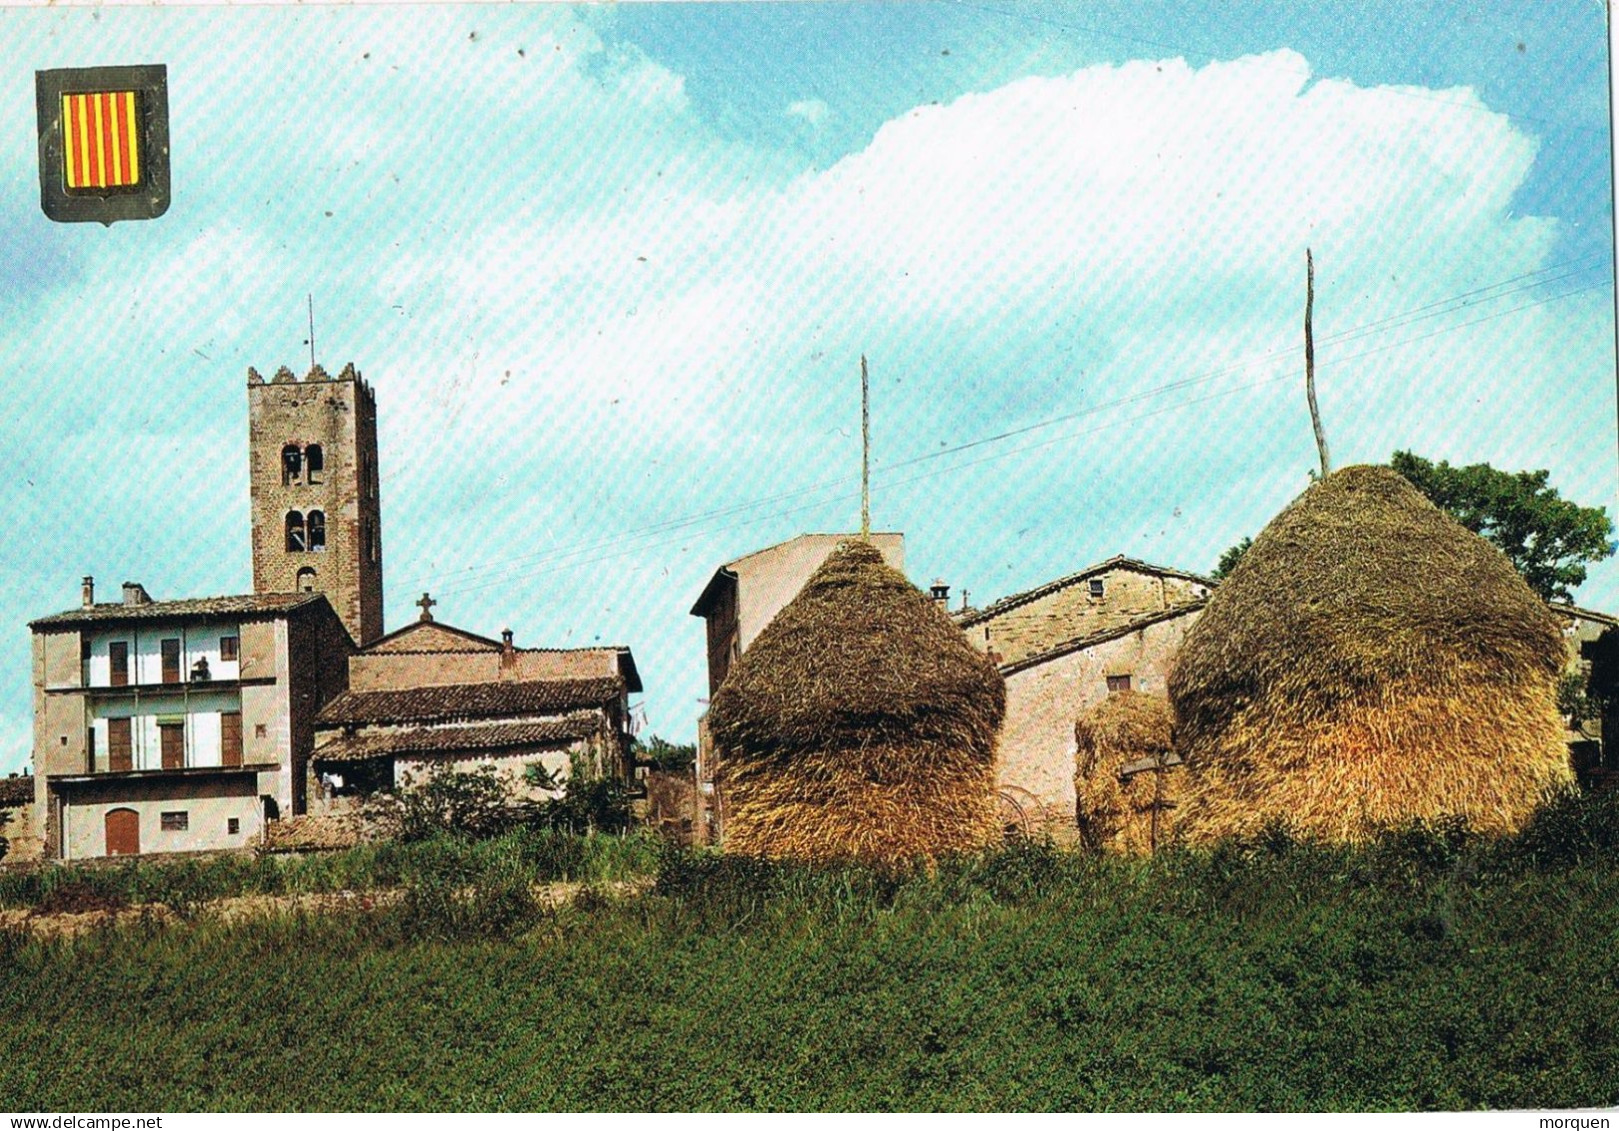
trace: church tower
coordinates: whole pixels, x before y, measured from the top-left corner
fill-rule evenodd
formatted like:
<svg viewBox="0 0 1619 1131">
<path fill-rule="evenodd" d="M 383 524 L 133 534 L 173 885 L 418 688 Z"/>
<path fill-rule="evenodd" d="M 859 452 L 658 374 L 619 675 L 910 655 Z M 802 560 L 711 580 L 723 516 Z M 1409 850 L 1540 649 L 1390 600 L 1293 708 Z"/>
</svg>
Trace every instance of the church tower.
<svg viewBox="0 0 1619 1131">
<path fill-rule="evenodd" d="M 317 364 L 302 382 L 284 365 L 268 382 L 252 367 L 248 371 L 250 484 L 254 591 L 258 593 L 309 591 L 324 593 L 356 643 L 363 645 L 383 634 L 383 598 L 376 409 L 372 390 L 350 363 L 333 379 Z"/>
</svg>

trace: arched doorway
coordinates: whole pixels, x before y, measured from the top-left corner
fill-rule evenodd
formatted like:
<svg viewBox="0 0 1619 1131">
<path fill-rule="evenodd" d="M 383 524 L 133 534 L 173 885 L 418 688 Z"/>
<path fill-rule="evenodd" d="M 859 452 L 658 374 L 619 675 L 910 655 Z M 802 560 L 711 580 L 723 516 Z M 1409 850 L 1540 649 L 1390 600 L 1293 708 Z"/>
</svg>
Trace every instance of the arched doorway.
<svg viewBox="0 0 1619 1131">
<path fill-rule="evenodd" d="M 106 856 L 125 855 L 136 855 L 140 854 L 139 833 L 139 816 L 136 811 L 126 808 L 108 810 L 105 816 L 105 852 Z"/>
</svg>

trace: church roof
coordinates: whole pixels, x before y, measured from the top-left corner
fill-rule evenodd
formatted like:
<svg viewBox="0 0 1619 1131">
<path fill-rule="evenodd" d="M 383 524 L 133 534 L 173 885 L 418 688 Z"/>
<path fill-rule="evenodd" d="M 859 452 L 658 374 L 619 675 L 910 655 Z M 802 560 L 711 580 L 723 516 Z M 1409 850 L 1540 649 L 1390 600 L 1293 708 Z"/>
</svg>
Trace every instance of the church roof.
<svg viewBox="0 0 1619 1131">
<path fill-rule="evenodd" d="M 625 681 L 612 676 L 583 679 L 458 684 L 383 691 L 345 692 L 326 705 L 317 715 L 317 722 L 326 725 L 358 725 L 441 721 L 546 714 L 601 707 L 625 694 Z"/>
<path fill-rule="evenodd" d="M 418 620 L 376 639 L 362 649 L 364 653 L 378 653 L 401 654 L 434 652 L 501 651 L 503 647 L 501 642 L 435 620 L 429 621 Z"/>
<path fill-rule="evenodd" d="M 84 624 L 139 620 L 190 619 L 290 613 L 318 603 L 326 604 L 326 597 L 319 593 L 294 592 L 239 595 L 127 604 L 120 602 L 101 603 L 69 610 L 31 621 L 29 626 L 34 629 L 68 627 Z"/>
<path fill-rule="evenodd" d="M 581 713 L 558 719 L 534 721 L 488 721 L 461 725 L 437 726 L 418 725 L 380 731 L 336 735 L 316 748 L 314 758 L 324 761 L 354 761 L 399 754 L 492 750 L 554 745 L 586 738 L 600 731 L 603 724 L 599 714 Z"/>
</svg>

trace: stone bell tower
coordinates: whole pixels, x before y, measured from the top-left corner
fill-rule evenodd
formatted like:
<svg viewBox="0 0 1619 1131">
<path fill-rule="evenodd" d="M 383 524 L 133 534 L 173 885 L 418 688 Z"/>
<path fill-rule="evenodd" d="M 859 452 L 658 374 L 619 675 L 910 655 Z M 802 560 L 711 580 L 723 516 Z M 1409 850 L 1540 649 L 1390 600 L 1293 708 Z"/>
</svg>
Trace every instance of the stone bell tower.
<svg viewBox="0 0 1619 1131">
<path fill-rule="evenodd" d="M 375 393 L 350 363 L 333 379 L 317 364 L 302 381 L 283 365 L 268 382 L 254 369 L 248 368 L 249 433 L 253 582 L 256 593 L 311 591 L 324 593 L 356 643 L 363 645 L 381 636 L 383 621 L 382 557 Z"/>
</svg>

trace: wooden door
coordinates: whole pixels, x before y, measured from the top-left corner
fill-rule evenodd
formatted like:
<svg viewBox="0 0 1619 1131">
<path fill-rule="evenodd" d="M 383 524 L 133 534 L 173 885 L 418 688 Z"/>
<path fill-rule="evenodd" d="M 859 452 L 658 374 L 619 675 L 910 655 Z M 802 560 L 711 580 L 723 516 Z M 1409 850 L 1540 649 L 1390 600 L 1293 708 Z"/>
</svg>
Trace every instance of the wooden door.
<svg viewBox="0 0 1619 1131">
<path fill-rule="evenodd" d="M 242 736 L 242 717 L 239 711 L 221 713 L 221 763 L 227 767 L 243 765 Z"/>
<path fill-rule="evenodd" d="M 161 765 L 163 769 L 178 769 L 184 767 L 184 727 L 179 724 L 159 724 L 160 737 Z"/>
<path fill-rule="evenodd" d="M 109 771 L 114 772 L 133 770 L 132 745 L 132 719 L 126 718 L 108 718 L 109 743 Z"/>
<path fill-rule="evenodd" d="M 105 815 L 105 831 L 106 855 L 138 855 L 140 851 L 139 838 L 139 814 L 131 809 L 121 808 L 108 811 Z"/>
</svg>

